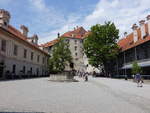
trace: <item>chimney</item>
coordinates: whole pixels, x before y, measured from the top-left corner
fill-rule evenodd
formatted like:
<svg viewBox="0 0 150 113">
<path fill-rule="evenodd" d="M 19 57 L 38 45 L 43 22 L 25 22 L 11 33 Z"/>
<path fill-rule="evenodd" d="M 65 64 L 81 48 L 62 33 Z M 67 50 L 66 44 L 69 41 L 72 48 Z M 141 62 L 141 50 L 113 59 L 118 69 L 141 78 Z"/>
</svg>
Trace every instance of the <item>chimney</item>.
<svg viewBox="0 0 150 113">
<path fill-rule="evenodd" d="M 146 35 L 145 28 L 145 20 L 141 20 L 140 22 L 139 20 L 141 34 L 141 39 L 144 39 L 142 38 Z"/>
<path fill-rule="evenodd" d="M 21 25 L 20 28 L 22 30 L 22 34 L 27 37 L 28 37 L 28 33 L 29 31 L 27 27 L 23 25 Z"/>
<path fill-rule="evenodd" d="M 148 30 L 148 34 L 150 34 L 150 15 L 149 15 L 145 18 L 147 18 Z"/>
<path fill-rule="evenodd" d="M 140 20 L 142 21 L 139 21 L 140 26 L 145 24 L 145 20 Z"/>
<path fill-rule="evenodd" d="M 137 29 L 139 27 L 135 24 L 133 24 L 132 29 L 133 31 Z"/>
<path fill-rule="evenodd" d="M 127 32 L 124 32 L 124 36 L 126 39 L 127 35 Z"/>
<path fill-rule="evenodd" d="M 138 39 L 137 28 L 139 27 L 135 24 L 134 23 L 132 27 L 133 33 L 133 39 L 135 43 Z"/>
<path fill-rule="evenodd" d="M 58 31 L 57 38 L 60 38 L 60 33 Z"/>
<path fill-rule="evenodd" d="M 35 33 L 32 37 L 27 38 L 28 42 L 32 43 L 36 45 L 38 44 L 38 37 Z"/>
<path fill-rule="evenodd" d="M 7 28 L 9 24 L 10 19 L 11 17 L 9 12 L 3 9 L 0 9 L 0 27 Z"/>
<path fill-rule="evenodd" d="M 35 33 L 32 37 L 34 41 L 33 40 L 34 44 L 36 44 L 37 46 L 38 42 L 38 37 Z"/>
<path fill-rule="evenodd" d="M 146 17 L 148 21 L 149 19 L 150 21 L 150 15 L 149 15 Z"/>
</svg>

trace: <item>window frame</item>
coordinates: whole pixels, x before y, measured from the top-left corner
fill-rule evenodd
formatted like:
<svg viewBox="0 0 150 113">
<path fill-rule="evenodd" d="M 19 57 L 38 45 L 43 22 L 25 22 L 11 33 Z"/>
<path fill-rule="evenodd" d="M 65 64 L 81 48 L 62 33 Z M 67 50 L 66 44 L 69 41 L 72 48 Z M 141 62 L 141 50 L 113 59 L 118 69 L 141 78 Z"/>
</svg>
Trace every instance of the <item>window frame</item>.
<svg viewBox="0 0 150 113">
<path fill-rule="evenodd" d="M 1 51 L 6 52 L 6 42 L 7 44 L 6 40 L 2 39 L 1 42 Z"/>
<path fill-rule="evenodd" d="M 18 54 L 18 45 L 14 44 L 14 47 L 13 50 L 14 48 L 13 53 L 16 57 Z"/>
</svg>

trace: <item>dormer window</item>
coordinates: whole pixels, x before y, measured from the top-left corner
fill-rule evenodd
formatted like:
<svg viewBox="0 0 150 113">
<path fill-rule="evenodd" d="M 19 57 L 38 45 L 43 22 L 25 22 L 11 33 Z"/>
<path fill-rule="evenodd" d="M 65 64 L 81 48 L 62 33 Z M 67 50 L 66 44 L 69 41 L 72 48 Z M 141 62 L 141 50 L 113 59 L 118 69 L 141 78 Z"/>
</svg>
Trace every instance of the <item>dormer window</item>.
<svg viewBox="0 0 150 113">
<path fill-rule="evenodd" d="M 1 22 L 0 20 L 0 26 L 6 28 L 7 28 L 7 27 L 9 23 L 10 17 L 11 17 L 8 11 L 4 10 L 5 9 L 0 9 L 0 18 Z"/>
<path fill-rule="evenodd" d="M 133 44 L 133 41 L 132 41 L 128 44 L 131 45 Z"/>
<path fill-rule="evenodd" d="M 4 22 L 4 25 L 7 26 L 7 22 Z"/>
</svg>

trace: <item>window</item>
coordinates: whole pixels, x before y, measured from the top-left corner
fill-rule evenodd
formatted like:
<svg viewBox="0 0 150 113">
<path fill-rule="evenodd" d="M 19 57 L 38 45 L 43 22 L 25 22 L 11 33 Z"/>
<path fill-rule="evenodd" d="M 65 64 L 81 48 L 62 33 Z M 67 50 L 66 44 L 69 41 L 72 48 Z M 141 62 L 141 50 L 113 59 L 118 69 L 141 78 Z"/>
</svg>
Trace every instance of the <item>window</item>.
<svg viewBox="0 0 150 113">
<path fill-rule="evenodd" d="M 37 57 L 37 62 L 39 62 L 40 56 L 39 54 Z"/>
<path fill-rule="evenodd" d="M 43 56 L 43 65 L 45 62 L 45 58 Z"/>
<path fill-rule="evenodd" d="M 12 68 L 12 73 L 16 73 L 16 65 L 14 64 Z"/>
<path fill-rule="evenodd" d="M 6 40 L 2 40 L 1 45 L 1 49 L 4 53 L 6 50 Z"/>
<path fill-rule="evenodd" d="M 7 26 L 7 22 L 4 22 L 4 25 Z"/>
<path fill-rule="evenodd" d="M 77 56 L 77 53 L 74 54 Z"/>
<path fill-rule="evenodd" d="M 31 75 L 32 73 L 32 66 L 30 69 Z"/>
<path fill-rule="evenodd" d="M 77 40 L 75 40 L 75 44 L 77 44 Z"/>
<path fill-rule="evenodd" d="M 128 43 L 130 44 L 131 45 L 135 42 L 132 41 Z"/>
<path fill-rule="evenodd" d="M 77 50 L 77 46 L 75 46 L 75 52 Z"/>
<path fill-rule="evenodd" d="M 14 45 L 14 55 L 17 56 L 18 52 L 18 46 L 16 45 Z"/>
<path fill-rule="evenodd" d="M 69 39 L 66 39 L 66 42 L 69 43 Z"/>
<path fill-rule="evenodd" d="M 78 60 L 78 58 L 75 58 L 75 60 Z"/>
<path fill-rule="evenodd" d="M 31 60 L 33 60 L 33 55 L 34 55 L 32 51 L 31 53 Z"/>
<path fill-rule="evenodd" d="M 23 71 L 24 75 L 26 71 L 26 67 L 24 66 L 23 66 Z"/>
<path fill-rule="evenodd" d="M 27 51 L 28 50 L 24 49 L 24 58 L 27 58 Z"/>
</svg>

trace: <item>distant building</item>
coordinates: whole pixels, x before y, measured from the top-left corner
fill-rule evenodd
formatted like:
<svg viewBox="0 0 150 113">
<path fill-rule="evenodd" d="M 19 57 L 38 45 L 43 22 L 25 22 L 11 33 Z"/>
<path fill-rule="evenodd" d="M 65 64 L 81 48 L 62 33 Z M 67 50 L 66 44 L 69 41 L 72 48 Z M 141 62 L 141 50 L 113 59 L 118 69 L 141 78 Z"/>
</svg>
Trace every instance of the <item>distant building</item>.
<svg viewBox="0 0 150 113">
<path fill-rule="evenodd" d="M 137 61 L 139 65 L 140 66 L 141 66 L 143 71 L 142 74 L 146 75 L 150 75 L 150 15 L 147 16 L 147 21 L 143 20 L 139 21 L 139 28 L 135 23 L 132 27 L 133 32 L 128 35 L 125 35 L 125 37 L 123 39 L 119 40 L 118 44 L 120 48 L 121 51 L 120 52 L 117 59 L 110 63 L 112 64 L 109 66 L 112 74 L 117 75 L 131 75 L 131 73 L 132 65 L 133 61 Z M 112 65 L 114 66 L 111 66 Z"/>
<path fill-rule="evenodd" d="M 26 26 L 22 25 L 21 28 L 22 31 L 21 32 L 13 27 L 14 26 L 9 25 L 10 17 L 11 17 L 8 11 L 6 11 L 2 9 L 0 9 L 0 79 L 8 78 L 12 78 L 16 76 L 21 77 L 40 76 L 46 76 L 44 75 L 48 74 L 48 67 L 47 63 L 49 55 L 44 51 L 39 48 L 38 43 L 38 36 L 36 35 L 31 36 L 33 37 L 28 37 L 28 29 Z"/>
<path fill-rule="evenodd" d="M 73 31 L 69 31 L 60 36 L 59 37 L 59 32 L 58 34 L 58 38 L 56 39 L 41 45 L 41 48 L 43 48 L 43 50 L 48 51 L 51 55 L 52 53 L 52 49 L 55 44 L 59 41 L 59 38 L 63 37 L 65 38 L 65 42 L 66 40 L 69 44 L 70 45 L 69 48 L 71 52 L 73 58 L 73 62 L 74 64 L 75 70 L 79 71 L 92 72 L 94 71 L 94 66 L 93 68 L 90 64 L 89 66 L 88 60 L 85 54 L 84 55 L 83 44 L 85 36 L 89 33 L 89 32 L 84 29 L 83 27 L 77 27 L 79 26 L 75 27 Z M 97 69 L 96 71 L 98 71 Z"/>
</svg>

